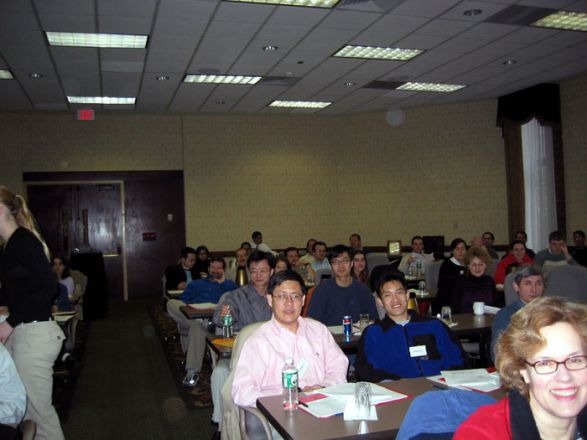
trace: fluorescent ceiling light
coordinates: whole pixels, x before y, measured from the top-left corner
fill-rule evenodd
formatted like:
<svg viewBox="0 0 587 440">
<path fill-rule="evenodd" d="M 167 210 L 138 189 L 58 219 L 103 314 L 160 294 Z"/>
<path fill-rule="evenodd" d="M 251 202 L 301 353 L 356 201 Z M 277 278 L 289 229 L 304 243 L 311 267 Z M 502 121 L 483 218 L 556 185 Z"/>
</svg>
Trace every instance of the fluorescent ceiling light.
<svg viewBox="0 0 587 440">
<path fill-rule="evenodd" d="M 75 104 L 135 104 L 136 98 L 134 97 L 105 97 L 97 96 L 93 97 L 73 96 L 67 96 L 68 102 Z"/>
<path fill-rule="evenodd" d="M 347 45 L 332 56 L 336 57 L 357 58 L 370 59 L 397 60 L 404 61 L 411 59 L 425 51 L 418 49 L 407 49 L 384 47 L 362 46 Z"/>
<path fill-rule="evenodd" d="M 341 0 L 226 0 L 224 1 L 239 2 L 248 3 L 269 4 L 273 5 L 296 6 L 300 6 L 322 8 L 332 8 Z"/>
<path fill-rule="evenodd" d="M 12 74 L 9 70 L 0 70 L 0 79 L 14 79 L 13 75 Z"/>
<path fill-rule="evenodd" d="M 203 83 L 226 84 L 248 84 L 250 85 L 255 84 L 263 78 L 260 76 L 229 75 L 215 75 L 193 74 L 189 74 L 185 76 L 184 82 L 193 83 Z"/>
<path fill-rule="evenodd" d="M 454 92 L 467 86 L 464 85 L 445 84 L 431 83 L 426 83 L 408 82 L 397 88 L 397 90 L 421 91 L 440 92 Z"/>
<path fill-rule="evenodd" d="M 50 45 L 55 46 L 82 47 L 113 48 L 145 48 L 147 43 L 148 36 L 144 35 L 131 35 L 115 34 L 93 33 L 79 33 L 57 32 L 46 32 L 47 38 Z"/>
<path fill-rule="evenodd" d="M 277 100 L 270 103 L 268 107 L 291 108 L 302 108 L 321 109 L 327 107 L 333 103 L 331 102 L 309 101 L 293 101 Z"/>
<path fill-rule="evenodd" d="M 562 11 L 558 11 L 539 20 L 531 25 L 558 29 L 582 31 L 587 32 L 587 13 L 572 12 Z"/>
</svg>

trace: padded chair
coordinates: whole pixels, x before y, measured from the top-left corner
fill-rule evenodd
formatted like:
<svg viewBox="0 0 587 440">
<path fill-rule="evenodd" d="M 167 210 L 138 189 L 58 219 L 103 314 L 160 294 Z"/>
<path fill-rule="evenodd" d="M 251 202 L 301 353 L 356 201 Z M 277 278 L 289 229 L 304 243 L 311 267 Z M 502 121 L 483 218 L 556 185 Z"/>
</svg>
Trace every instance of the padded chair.
<svg viewBox="0 0 587 440">
<path fill-rule="evenodd" d="M 421 439 L 451 439 L 454 432 L 467 418 L 481 406 L 494 403 L 495 399 L 488 395 L 471 391 L 455 389 L 450 389 L 439 391 L 429 391 L 415 398 L 411 404 L 401 424 L 396 440 Z"/>
<path fill-rule="evenodd" d="M 313 294 L 315 290 L 315 287 L 311 287 L 307 292 L 305 298 L 304 304 L 302 308 L 301 316 L 306 317 L 308 312 L 310 302 L 312 298 Z"/>
<path fill-rule="evenodd" d="M 332 270 L 330 269 L 320 269 L 316 271 L 315 272 L 315 284 L 316 286 L 324 279 L 330 278 L 332 275 Z"/>
<path fill-rule="evenodd" d="M 369 270 L 381 265 L 389 265 L 390 262 L 387 253 L 367 253 L 366 256 L 367 268 L 368 266 Z"/>
<path fill-rule="evenodd" d="M 438 261 L 435 261 L 427 265 L 426 266 L 425 275 L 427 290 L 430 291 L 434 289 L 437 289 L 438 285 L 439 271 L 443 261 L 442 260 Z"/>
<path fill-rule="evenodd" d="M 512 272 L 507 275 L 504 282 L 504 290 L 505 304 L 506 306 L 514 302 L 519 298 L 518 293 L 514 289 L 513 284 L 514 286 L 514 277 L 516 272 Z"/>
<path fill-rule="evenodd" d="M 496 271 L 500 261 L 499 259 L 493 259 L 492 262 L 491 266 L 489 267 L 487 272 L 486 274 L 492 277 L 493 277 Z"/>
<path fill-rule="evenodd" d="M 75 270 L 70 270 L 70 274 L 74 281 L 74 287 L 73 301 L 75 304 L 74 309 L 81 320 L 85 319 L 84 318 L 83 309 L 83 299 L 86 291 L 88 279 L 86 275 L 79 271 Z"/>
<path fill-rule="evenodd" d="M 548 278 L 547 285 L 544 296 L 561 296 L 577 302 L 587 302 L 587 268 L 579 265 L 564 265 L 552 270 Z"/>
<path fill-rule="evenodd" d="M 371 269 L 370 270 L 369 282 L 369 286 L 372 291 L 376 291 L 375 290 L 377 282 L 381 276 L 390 272 L 398 272 L 397 265 L 387 263 L 387 264 L 377 266 Z"/>
<path fill-rule="evenodd" d="M 259 322 L 247 326 L 240 330 L 235 341 L 230 361 L 230 372 L 228 378 L 222 388 L 223 415 L 221 436 L 222 440 L 231 440 L 248 439 L 246 432 L 246 412 L 258 418 L 268 436 L 268 440 L 272 440 L 271 430 L 267 421 L 263 415 L 255 409 L 245 408 L 241 408 L 234 404 L 232 397 L 232 386 L 235 368 L 244 344 L 246 340 L 255 330 L 261 326 L 264 322 Z"/>
</svg>

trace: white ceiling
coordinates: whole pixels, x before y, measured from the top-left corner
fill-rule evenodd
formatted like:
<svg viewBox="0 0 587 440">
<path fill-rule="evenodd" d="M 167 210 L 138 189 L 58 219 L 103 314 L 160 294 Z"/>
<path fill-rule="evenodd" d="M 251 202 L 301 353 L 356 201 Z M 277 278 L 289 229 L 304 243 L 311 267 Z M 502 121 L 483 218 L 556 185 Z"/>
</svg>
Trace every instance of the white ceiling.
<svg viewBox="0 0 587 440">
<path fill-rule="evenodd" d="M 66 95 L 97 96 L 137 96 L 136 106 L 81 106 L 109 111 L 208 113 L 285 113 L 293 110 L 268 108 L 267 104 L 275 99 L 334 101 L 331 106 L 322 110 L 303 110 L 323 114 L 346 114 L 497 97 L 544 82 L 558 82 L 587 72 L 587 33 L 544 29 L 486 22 L 487 18 L 513 4 L 587 12 L 587 0 L 344 0 L 332 9 L 247 4 L 213 0 L 0 0 L 0 69 L 10 69 L 17 80 L 0 80 L 0 111 L 74 110 L 80 106 L 67 104 Z M 48 47 L 44 31 L 96 32 L 149 35 L 148 49 L 109 49 Z M 407 62 L 332 58 L 332 54 L 346 44 L 373 45 L 425 49 L 423 54 Z M 286 81 L 275 81 L 252 86 L 193 84 L 182 83 L 185 74 L 197 72 L 288 77 Z M 450 94 L 370 89 L 361 87 L 374 80 L 462 83 L 469 87 Z M 481 9 L 482 14 L 471 17 L 462 15 L 467 9 Z M 270 43 L 279 49 L 270 53 L 261 49 Z M 510 58 L 518 62 L 510 67 L 502 64 Z M 32 72 L 43 74 L 41 79 L 29 78 Z M 159 75 L 169 75 L 168 81 L 157 81 Z M 344 82 L 355 82 L 353 87 L 344 86 Z"/>
</svg>

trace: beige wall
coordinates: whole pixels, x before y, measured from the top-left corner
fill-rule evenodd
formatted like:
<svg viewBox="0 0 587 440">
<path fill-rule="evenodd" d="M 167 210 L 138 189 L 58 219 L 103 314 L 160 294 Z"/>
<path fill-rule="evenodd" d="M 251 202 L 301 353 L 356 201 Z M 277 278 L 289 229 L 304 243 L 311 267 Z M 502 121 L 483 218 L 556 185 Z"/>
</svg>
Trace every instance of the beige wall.
<svg viewBox="0 0 587 440">
<path fill-rule="evenodd" d="M 578 229 L 587 230 L 587 179 L 586 175 L 587 159 L 587 76 L 563 83 L 561 91 L 562 132 L 564 149 L 565 181 L 567 220 L 567 228 L 569 240 L 572 240 L 572 231 Z"/>
<path fill-rule="evenodd" d="M 20 187 L 23 171 L 150 170 L 183 169 L 185 174 L 187 238 L 190 244 L 206 243 L 213 250 L 229 250 L 248 239 L 253 228 L 263 231 L 267 243 L 272 246 L 302 245 L 310 235 L 332 243 L 345 242 L 350 232 L 360 232 L 366 245 L 384 245 L 387 239 L 400 239 L 407 243 L 413 234 L 442 234 L 449 240 L 457 236 L 467 239 L 488 229 L 494 232 L 499 243 L 507 242 L 507 212 L 503 147 L 500 130 L 495 126 L 496 100 L 406 110 L 406 123 L 397 127 L 387 125 L 382 114 L 366 114 L 344 117 L 245 115 L 226 116 L 208 115 L 107 115 L 99 113 L 95 122 L 77 122 L 71 114 L 0 114 L 0 140 L 2 144 L 0 181 L 12 187 Z M 567 123 L 564 128 L 565 158 L 568 167 L 567 186 L 569 226 L 585 224 L 585 185 L 575 184 L 580 158 L 585 159 L 585 149 L 579 147 L 579 139 L 585 139 L 585 128 L 569 142 Z M 567 102 L 585 82 L 563 85 L 563 116 L 568 117 Z M 584 99 L 573 106 L 585 107 Z M 571 125 L 579 126 L 578 114 Z"/>
</svg>

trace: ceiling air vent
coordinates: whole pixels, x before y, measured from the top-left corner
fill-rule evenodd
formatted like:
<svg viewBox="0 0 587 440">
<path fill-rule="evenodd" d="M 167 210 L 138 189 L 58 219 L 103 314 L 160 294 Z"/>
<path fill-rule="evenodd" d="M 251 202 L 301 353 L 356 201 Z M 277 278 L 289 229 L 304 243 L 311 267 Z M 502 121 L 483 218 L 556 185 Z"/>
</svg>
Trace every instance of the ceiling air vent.
<svg viewBox="0 0 587 440">
<path fill-rule="evenodd" d="M 363 86 L 363 88 L 381 89 L 386 90 L 395 90 L 399 87 L 406 83 L 405 82 L 395 81 L 384 81 L 376 80 L 370 82 Z"/>
<path fill-rule="evenodd" d="M 556 10 L 550 9 L 513 5 L 504 9 L 485 20 L 487 22 L 512 25 L 518 25 L 527 26 L 552 13 Z"/>
<path fill-rule="evenodd" d="M 264 85 L 285 86 L 292 86 L 298 82 L 299 78 L 295 77 L 285 76 L 266 76 L 261 79 L 256 85 Z"/>
</svg>

